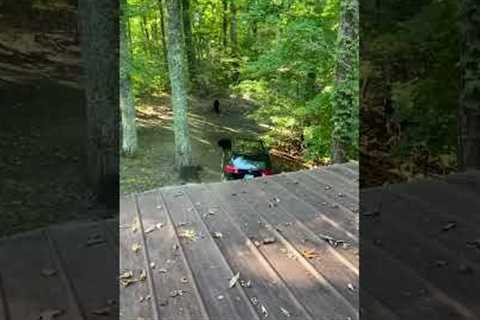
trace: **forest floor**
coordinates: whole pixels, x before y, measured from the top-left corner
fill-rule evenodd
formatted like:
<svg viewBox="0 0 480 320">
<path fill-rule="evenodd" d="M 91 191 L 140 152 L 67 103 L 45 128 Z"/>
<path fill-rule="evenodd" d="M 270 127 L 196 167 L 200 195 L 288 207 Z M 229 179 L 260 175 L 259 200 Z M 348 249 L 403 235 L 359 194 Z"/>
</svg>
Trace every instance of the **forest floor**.
<svg viewBox="0 0 480 320">
<path fill-rule="evenodd" d="M 105 210 L 97 204 L 86 183 L 79 173 L 84 172 L 86 163 L 84 146 L 86 126 L 83 91 L 50 81 L 37 81 L 30 85 L 11 84 L 0 81 L 0 174 L 1 178 L 0 189 L 0 236 L 7 235 L 65 221 L 104 218 Z"/>
<path fill-rule="evenodd" d="M 139 148 L 137 155 L 133 158 L 121 157 L 120 164 L 120 190 L 122 194 L 144 191 L 163 186 L 178 185 L 183 183 L 174 169 L 174 135 L 172 125 L 172 111 L 169 96 L 165 94 L 141 99 L 137 106 L 137 121 Z M 190 96 L 189 124 L 194 164 L 201 167 L 198 182 L 210 182 L 221 181 L 221 162 L 222 152 L 217 143 L 220 138 L 240 136 L 250 136 L 257 137 L 268 130 L 267 126 L 256 122 L 248 116 L 257 108 L 252 101 L 236 97 L 219 98 L 221 113 L 217 114 L 213 112 L 213 98 L 203 98 Z M 302 168 L 302 164 L 289 161 L 276 157 L 272 157 L 274 172 L 298 170 Z"/>
</svg>

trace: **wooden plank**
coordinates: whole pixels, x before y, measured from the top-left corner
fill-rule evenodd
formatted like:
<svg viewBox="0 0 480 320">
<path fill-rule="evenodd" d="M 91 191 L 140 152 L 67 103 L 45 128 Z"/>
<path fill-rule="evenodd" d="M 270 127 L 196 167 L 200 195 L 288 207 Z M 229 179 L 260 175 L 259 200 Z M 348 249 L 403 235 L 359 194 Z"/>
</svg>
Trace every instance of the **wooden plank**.
<svg viewBox="0 0 480 320">
<path fill-rule="evenodd" d="M 232 270 L 226 261 L 213 239 L 192 209 L 192 205 L 182 188 L 177 188 L 160 191 L 167 209 L 167 213 L 174 224 L 176 231 L 179 236 L 190 233 L 193 236 L 199 236 L 198 240 L 193 241 L 187 237 L 180 237 L 180 244 L 197 282 L 199 290 L 205 303 L 208 313 L 211 319 L 230 319 L 234 320 L 249 319 L 261 319 L 248 299 L 242 287 L 238 286 L 229 289 L 229 281 L 239 270 Z"/>
<path fill-rule="evenodd" d="M 307 187 L 300 184 L 295 184 L 295 181 L 286 177 L 277 177 L 274 179 L 258 179 L 253 183 L 257 184 L 264 183 L 265 187 L 262 189 L 269 194 L 269 196 L 278 198 L 280 201 L 277 205 L 284 207 L 291 212 L 298 212 L 298 217 L 309 217 L 316 218 L 315 222 L 322 223 L 323 232 L 339 239 L 347 239 L 354 243 L 358 243 L 358 214 L 352 212 L 347 208 L 338 204 L 335 198 L 327 198 L 324 193 L 320 192 L 320 188 L 313 186 Z M 356 205 L 358 208 L 358 201 Z"/>
<path fill-rule="evenodd" d="M 217 244 L 225 257 L 234 270 L 241 270 L 241 279 L 246 282 L 251 281 L 251 285 L 245 289 L 245 291 L 250 300 L 257 299 L 260 303 L 264 305 L 270 317 L 281 319 L 285 317 L 285 309 L 292 319 L 314 319 L 283 281 L 281 277 L 268 261 L 262 253 L 253 243 L 242 230 L 242 228 L 234 222 L 211 193 L 202 186 L 195 186 L 188 189 L 187 193 L 192 202 L 195 209 L 208 229 L 209 233 L 220 233 L 222 237 L 217 239 Z"/>
<path fill-rule="evenodd" d="M 159 313 L 159 318 L 163 320 L 174 320 L 178 319 L 195 320 L 208 319 L 205 307 L 198 291 L 195 280 L 184 256 L 180 251 L 179 242 L 176 236 L 175 229 L 170 220 L 158 192 L 148 192 L 138 196 L 139 210 L 145 234 L 145 242 L 149 255 L 149 262 L 153 263 L 152 276 Z M 171 296 L 174 292 L 182 289 L 183 295 Z"/>
<path fill-rule="evenodd" d="M 356 184 L 358 188 L 358 182 L 359 174 L 358 167 L 355 169 L 350 168 L 344 164 L 340 165 L 336 164 L 335 164 L 323 167 L 319 167 L 319 169 L 323 169 L 327 171 L 331 171 L 334 172 L 343 177 L 343 178 L 351 183 Z"/>
<path fill-rule="evenodd" d="M 309 229 L 316 222 L 308 221 L 308 227 L 304 224 L 292 214 L 278 206 L 268 207 L 264 201 L 269 197 L 262 188 L 257 186 L 253 183 L 248 184 L 226 185 L 225 188 L 230 188 L 238 192 L 238 197 L 242 198 L 255 213 L 260 216 L 276 230 L 300 252 L 313 248 L 318 255 L 316 259 L 309 260 L 316 270 L 326 278 L 339 293 L 356 309 L 358 309 L 358 292 L 352 292 L 349 288 L 349 283 L 358 289 L 358 268 L 348 261 L 340 252 L 345 250 L 342 247 L 335 249 L 323 239 L 319 238 L 319 234 L 325 234 L 325 230 L 320 228 Z M 268 189 L 264 183 L 263 188 Z M 343 238 L 335 238 L 339 240 Z"/>
<path fill-rule="evenodd" d="M 322 319 L 329 319 L 334 317 L 358 319 L 358 311 L 340 294 L 333 287 L 298 251 L 295 247 L 259 215 L 247 203 L 251 200 L 246 200 L 240 196 L 241 192 L 238 188 L 242 182 L 233 182 L 226 184 L 209 184 L 208 187 L 219 200 L 232 219 L 239 225 L 252 241 L 262 241 L 262 239 L 273 237 L 278 240 L 268 245 L 260 246 L 259 249 L 281 276 L 287 285 L 311 314 L 315 314 Z"/>
<path fill-rule="evenodd" d="M 384 319 L 393 320 L 400 320 L 400 317 L 396 314 L 389 308 L 370 294 L 366 290 L 362 289 L 360 293 L 361 298 L 360 311 L 360 319 L 377 320 L 386 320 Z M 363 288 L 362 284 L 360 288 Z"/>
<path fill-rule="evenodd" d="M 359 193 L 359 189 L 358 182 L 355 181 L 355 179 L 344 175 L 340 172 L 336 171 L 338 169 L 342 170 L 351 171 L 341 166 L 329 166 L 324 168 L 322 167 L 304 171 L 305 174 L 324 184 L 333 186 L 333 189 L 336 189 L 337 193 L 339 192 L 347 194 L 351 197 L 358 200 Z"/>
<path fill-rule="evenodd" d="M 465 172 L 449 175 L 441 178 L 446 182 L 454 186 L 459 189 L 463 189 L 465 191 L 474 195 L 480 195 L 480 170 L 473 170 Z"/>
<path fill-rule="evenodd" d="M 66 278 L 61 267 L 57 262 L 49 242 L 46 238 L 43 229 L 19 235 L 11 239 L 5 239 L 0 242 L 0 269 L 4 298 L 6 300 L 9 313 L 11 319 L 36 319 L 44 312 L 48 310 L 61 310 L 65 318 L 79 320 L 84 319 L 81 311 L 73 294 L 65 280 Z M 50 276 L 42 275 L 47 272 Z M 50 275 L 50 270 L 55 273 Z"/>
<path fill-rule="evenodd" d="M 366 213 L 371 208 L 378 209 L 378 203 L 380 200 L 384 203 L 380 208 L 380 215 L 378 218 L 372 217 L 364 217 L 362 225 L 368 226 L 372 225 L 379 228 L 383 224 L 387 230 L 401 229 L 397 232 L 408 232 L 409 241 L 414 239 L 421 243 L 427 242 L 437 246 L 443 247 L 451 252 L 449 255 L 460 255 L 462 261 L 468 261 L 468 264 L 472 264 L 480 265 L 480 258 L 475 244 L 471 245 L 468 244 L 478 238 L 478 228 L 469 223 L 462 223 L 456 215 L 434 210 L 428 205 L 419 201 L 402 198 L 401 195 L 388 193 L 388 191 L 384 191 L 383 199 L 380 199 L 379 192 L 375 190 L 367 191 L 362 192 L 362 202 Z M 445 231 L 444 228 L 453 221 L 455 221 L 455 225 L 451 230 Z"/>
<path fill-rule="evenodd" d="M 145 272 L 148 264 L 143 253 L 136 253 L 131 249 L 134 244 L 140 245 L 142 242 L 142 236 L 140 226 L 137 219 L 137 210 L 134 195 L 120 198 L 120 274 L 127 272 L 133 272 L 133 279 L 138 279 L 141 273 Z M 138 281 L 126 287 L 120 287 L 120 319 L 128 320 L 141 318 L 157 320 L 151 300 L 145 298 L 152 293 L 147 281 Z M 133 225 L 138 225 L 135 231 L 131 230 Z M 142 302 L 139 301 L 143 298 Z"/>
<path fill-rule="evenodd" d="M 269 181 L 267 182 L 258 180 L 250 182 L 253 194 L 260 194 L 268 199 L 272 199 L 276 197 L 279 201 L 273 207 L 257 201 L 256 206 L 257 210 L 264 212 L 272 212 L 275 220 L 272 224 L 277 225 L 281 228 L 281 224 L 288 225 L 293 221 L 301 226 L 306 234 L 310 234 L 309 238 L 323 246 L 327 243 L 325 239 L 320 239 L 319 236 L 324 235 L 337 240 L 341 240 L 345 242 L 346 246 L 340 245 L 335 249 L 330 245 L 326 248 L 342 260 L 347 259 L 345 264 L 358 275 L 358 266 L 359 262 L 358 255 L 358 225 L 354 225 L 356 219 L 350 214 L 342 214 L 341 209 L 323 206 L 320 209 L 306 203 L 293 195 L 279 184 Z M 278 214 L 276 209 L 280 209 L 280 214 Z"/>
<path fill-rule="evenodd" d="M 343 166 L 354 171 L 358 176 L 359 172 L 359 162 L 357 161 L 350 161 L 346 163 L 342 165 Z"/>
<path fill-rule="evenodd" d="M 85 319 L 116 319 L 119 315 L 114 313 L 115 309 L 112 302 L 116 299 L 117 290 L 115 290 L 117 283 L 115 276 L 115 270 L 113 249 L 105 240 L 105 235 L 102 229 L 101 224 L 93 222 L 91 223 L 78 223 L 49 227 L 48 233 L 52 240 L 52 244 L 59 256 L 60 262 L 72 286 L 79 303 L 84 313 Z M 95 314 L 101 310 L 107 310 L 108 307 L 108 314 L 102 315 Z"/>
<path fill-rule="evenodd" d="M 342 181 L 337 178 L 329 180 L 328 182 L 313 178 L 309 175 L 302 172 L 297 172 L 284 175 L 285 179 L 282 179 L 282 176 L 274 177 L 273 180 L 280 183 L 283 185 L 288 185 L 295 181 L 299 183 L 293 185 L 297 187 L 297 191 L 305 190 L 308 194 L 305 198 L 312 199 L 319 198 L 319 195 L 328 199 L 333 203 L 346 209 L 347 211 L 354 212 L 358 211 L 359 200 L 348 193 L 343 186 Z M 317 205 L 322 203 L 317 200 L 316 203 Z M 321 175 L 324 177 L 327 175 Z M 357 190 L 359 188 L 353 188 Z M 300 194 L 306 194 L 304 192 Z"/>
<path fill-rule="evenodd" d="M 362 241 L 361 253 L 362 275 L 362 281 L 367 281 L 362 290 L 368 290 L 375 297 L 381 298 L 382 302 L 402 318 L 406 320 L 423 319 L 478 319 L 478 316 L 455 299 L 418 275 L 415 271 L 393 258 L 385 251 L 367 241 Z"/>
<path fill-rule="evenodd" d="M 480 207 L 480 196 L 459 189 L 452 185 L 440 180 L 435 180 L 433 181 L 424 181 L 406 184 L 389 186 L 389 191 L 396 194 L 409 197 L 421 202 L 427 202 L 430 207 L 438 211 L 444 211 L 456 215 L 458 220 L 473 224 L 480 224 L 480 216 L 477 209 Z M 463 214 L 456 214 L 460 212 Z"/>
</svg>

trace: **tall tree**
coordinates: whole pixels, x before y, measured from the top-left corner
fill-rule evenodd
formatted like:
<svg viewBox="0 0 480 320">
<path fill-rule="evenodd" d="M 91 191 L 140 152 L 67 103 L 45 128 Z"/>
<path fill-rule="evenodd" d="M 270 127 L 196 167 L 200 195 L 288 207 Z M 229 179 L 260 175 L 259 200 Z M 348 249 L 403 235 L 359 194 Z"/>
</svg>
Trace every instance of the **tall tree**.
<svg viewBox="0 0 480 320">
<path fill-rule="evenodd" d="M 131 80 L 130 76 L 131 68 L 131 60 L 127 30 L 128 17 L 127 0 L 121 0 L 120 7 L 121 12 L 120 25 L 120 72 L 119 76 L 120 104 L 121 113 L 122 135 L 122 152 L 130 157 L 135 154 L 138 147 L 138 143 L 136 125 L 136 113 L 131 85 Z"/>
<path fill-rule="evenodd" d="M 222 14 L 222 38 L 223 48 L 225 49 L 227 46 L 227 39 L 228 19 L 228 0 L 222 0 L 223 9 Z"/>
<path fill-rule="evenodd" d="M 463 0 L 461 5 L 462 43 L 461 61 L 462 77 L 462 90 L 460 102 L 459 123 L 460 127 L 459 148 L 459 162 L 462 169 L 480 168 L 480 66 L 480 62 L 478 58 L 478 53 L 480 46 L 480 34 L 479 30 L 480 14 L 480 3 L 475 0 Z"/>
<path fill-rule="evenodd" d="M 119 94 L 117 89 L 118 81 L 118 23 L 117 8 L 113 1 L 79 0 L 79 11 L 81 35 L 81 53 L 85 76 L 85 81 L 84 85 L 86 98 L 87 132 L 87 156 L 88 178 L 95 192 L 111 204 L 115 206 L 115 191 L 118 186 L 116 181 L 118 173 L 118 136 L 117 132 L 118 116 L 118 102 Z"/>
<path fill-rule="evenodd" d="M 165 22 L 164 11 L 163 7 L 162 0 L 158 0 L 158 3 L 160 15 L 161 38 L 163 55 L 165 61 L 165 65 L 167 69 L 168 67 L 167 48 L 166 39 Z"/>
<path fill-rule="evenodd" d="M 182 0 L 183 25 L 183 27 L 185 38 L 186 54 L 188 62 L 188 70 L 191 78 L 194 74 L 195 64 L 195 50 L 192 35 L 192 29 L 190 15 L 190 0 Z"/>
<path fill-rule="evenodd" d="M 168 47 L 167 51 L 169 67 L 169 74 L 171 90 L 172 107 L 174 112 L 175 155 L 175 163 L 176 167 L 180 172 L 184 169 L 192 166 L 192 154 L 189 136 L 188 119 L 187 113 L 188 111 L 188 105 L 185 74 L 184 44 L 183 42 L 181 22 L 180 0 L 165 0 L 167 12 L 167 25 L 168 35 L 167 39 Z"/>
<path fill-rule="evenodd" d="M 358 67 L 359 61 L 358 52 L 359 48 L 358 27 L 359 20 L 358 15 L 359 13 L 358 0 L 344 0 L 340 2 L 341 6 L 340 11 L 340 24 L 338 34 L 337 56 L 336 69 L 336 84 L 334 96 L 333 112 L 332 149 L 332 159 L 334 163 L 339 163 L 346 162 L 349 146 L 354 145 L 352 140 L 358 137 L 357 127 L 354 122 L 357 122 L 359 102 L 358 91 Z"/>
<path fill-rule="evenodd" d="M 237 9 L 236 5 L 235 0 L 231 0 L 230 3 L 231 18 L 230 37 L 232 52 L 233 52 L 235 56 L 237 52 Z"/>
</svg>

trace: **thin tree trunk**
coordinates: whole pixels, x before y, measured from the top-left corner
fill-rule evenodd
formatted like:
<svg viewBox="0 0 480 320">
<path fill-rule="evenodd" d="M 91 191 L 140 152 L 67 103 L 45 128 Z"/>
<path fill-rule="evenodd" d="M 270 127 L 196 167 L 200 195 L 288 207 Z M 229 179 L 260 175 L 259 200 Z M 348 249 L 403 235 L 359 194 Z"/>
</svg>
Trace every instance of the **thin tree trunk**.
<svg viewBox="0 0 480 320">
<path fill-rule="evenodd" d="M 191 167 L 192 163 L 192 157 L 191 146 L 189 136 L 188 119 L 187 115 L 188 111 L 188 103 L 185 76 L 184 52 L 181 23 L 180 0 L 166 0 L 167 12 L 168 48 L 169 75 L 170 79 L 172 103 L 174 114 L 175 153 L 175 164 L 177 169 L 181 172 L 183 168 Z"/>
<path fill-rule="evenodd" d="M 460 153 L 459 165 L 463 169 L 480 169 L 480 67 L 480 63 L 478 59 L 478 49 L 480 46 L 480 34 L 478 31 L 478 21 L 480 21 L 480 3 L 476 0 L 463 0 L 461 6 L 462 30 L 462 49 L 461 56 L 462 78 L 462 89 L 460 101 L 459 123 L 460 127 L 459 147 Z"/>
<path fill-rule="evenodd" d="M 163 7 L 162 0 L 158 0 L 159 9 L 160 15 L 161 38 L 163 55 L 164 57 L 165 68 L 166 68 L 168 73 L 168 65 L 167 50 L 166 37 L 165 24 L 164 11 Z"/>
<path fill-rule="evenodd" d="M 191 78 L 194 76 L 196 60 L 195 62 L 195 50 L 193 42 L 192 33 L 192 29 L 190 15 L 190 0 L 182 0 L 183 27 L 185 38 L 186 54 L 188 62 L 188 70 Z"/>
<path fill-rule="evenodd" d="M 149 33 L 148 29 L 148 25 L 146 17 L 143 15 L 142 14 L 141 26 L 144 37 L 144 45 L 145 51 L 148 56 L 150 56 L 150 46 L 151 42 Z"/>
<path fill-rule="evenodd" d="M 235 2 L 235 0 L 231 0 L 230 4 L 231 18 L 230 38 L 232 51 L 233 52 L 235 56 L 237 52 L 237 10 Z"/>
<path fill-rule="evenodd" d="M 133 40 L 132 38 L 131 23 L 129 18 L 127 18 L 126 23 L 127 23 L 128 39 L 128 46 L 130 54 L 132 54 Z"/>
<path fill-rule="evenodd" d="M 341 18 L 338 39 L 336 71 L 336 84 L 333 109 L 332 155 L 332 159 L 334 163 L 342 163 L 347 161 L 347 154 L 352 145 L 355 143 L 354 139 L 359 135 L 353 131 L 358 130 L 355 125 L 358 115 L 359 100 L 358 95 L 358 10 L 358 0 L 345 0 L 341 2 Z"/>
<path fill-rule="evenodd" d="M 85 83 L 87 126 L 87 172 L 89 180 L 96 193 L 110 205 L 116 208 L 115 193 L 118 187 L 118 133 L 117 126 L 119 122 L 118 103 L 119 94 L 117 89 L 118 79 L 118 17 L 115 13 L 117 8 L 113 1 L 79 0 L 79 13 L 81 29 L 81 51 L 85 77 Z"/>
<path fill-rule="evenodd" d="M 223 13 L 222 18 L 223 16 L 222 33 L 222 40 L 223 48 L 226 49 L 227 47 L 227 35 L 228 29 L 227 31 L 228 25 L 228 18 L 227 14 L 228 8 L 228 0 L 222 0 L 223 8 Z"/>
<path fill-rule="evenodd" d="M 121 113 L 122 135 L 122 152 L 129 156 L 133 155 L 137 152 L 138 144 L 136 126 L 136 114 L 130 76 L 131 68 L 131 63 L 130 50 L 128 44 L 127 32 L 126 27 L 128 17 L 127 14 L 127 0 L 121 0 L 121 5 L 120 36 L 120 87 L 120 105 Z"/>
</svg>

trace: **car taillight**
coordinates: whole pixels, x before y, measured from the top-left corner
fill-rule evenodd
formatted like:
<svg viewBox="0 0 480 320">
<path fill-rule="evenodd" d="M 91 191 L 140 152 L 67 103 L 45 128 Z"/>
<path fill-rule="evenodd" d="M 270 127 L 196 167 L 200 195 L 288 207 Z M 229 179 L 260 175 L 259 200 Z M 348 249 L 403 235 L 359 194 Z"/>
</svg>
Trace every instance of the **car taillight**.
<svg viewBox="0 0 480 320">
<path fill-rule="evenodd" d="M 261 169 L 262 176 L 272 175 L 272 169 L 263 169 L 262 171 Z"/>
<path fill-rule="evenodd" d="M 238 170 L 234 165 L 228 164 L 224 166 L 224 172 L 227 173 L 238 173 Z"/>
</svg>

